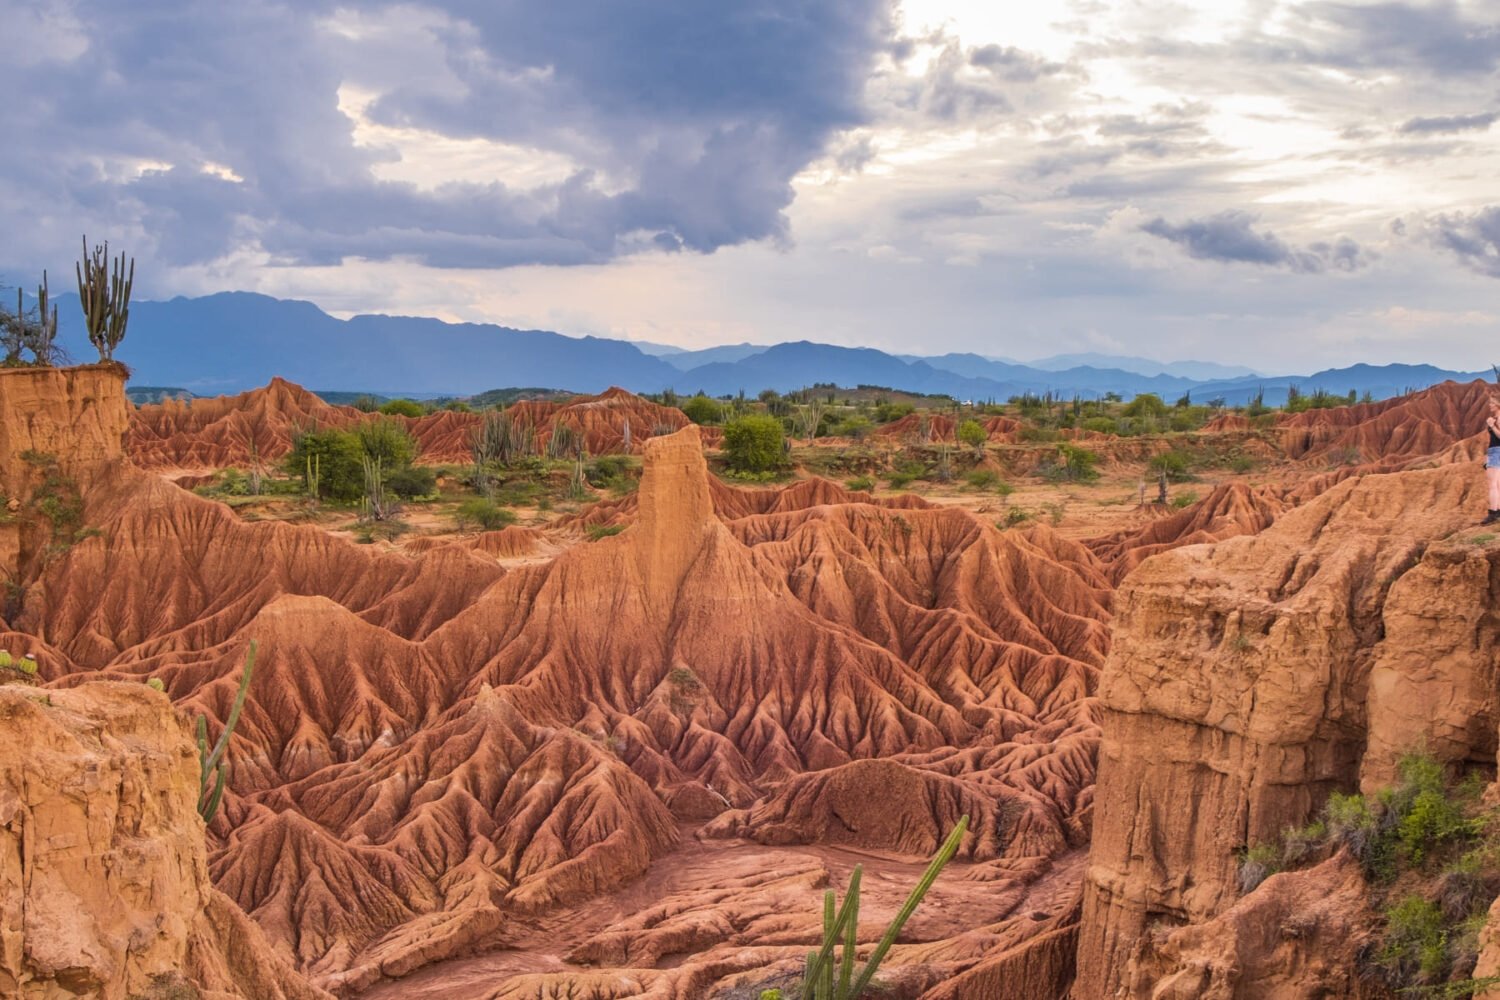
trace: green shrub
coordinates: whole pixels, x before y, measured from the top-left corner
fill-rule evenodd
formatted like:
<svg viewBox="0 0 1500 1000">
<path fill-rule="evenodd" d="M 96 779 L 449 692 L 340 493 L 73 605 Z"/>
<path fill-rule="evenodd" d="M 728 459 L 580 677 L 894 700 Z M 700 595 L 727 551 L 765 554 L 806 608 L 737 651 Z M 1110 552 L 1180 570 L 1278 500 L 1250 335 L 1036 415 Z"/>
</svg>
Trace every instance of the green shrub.
<svg viewBox="0 0 1500 1000">
<path fill-rule="evenodd" d="M 866 475 L 847 480 L 845 484 L 848 489 L 852 491 L 860 491 L 867 492 L 872 491 L 875 487 L 875 480 L 870 476 Z"/>
<path fill-rule="evenodd" d="M 1180 509 L 1184 509 L 1197 503 L 1200 498 L 1196 492 L 1190 491 L 1185 491 L 1172 498 L 1171 505 L 1175 508 Z"/>
<path fill-rule="evenodd" d="M 879 424 L 887 424 L 898 420 L 914 412 L 915 408 L 912 403 L 880 403 L 876 406 L 874 419 Z"/>
<path fill-rule="evenodd" d="M 705 425 L 718 424 L 723 420 L 724 413 L 722 404 L 700 393 L 681 403 L 680 410 L 695 424 Z"/>
<path fill-rule="evenodd" d="M 975 469 L 967 473 L 964 478 L 967 484 L 972 488 L 980 490 L 990 489 L 1000 482 L 999 476 L 991 470 L 985 469 Z"/>
<path fill-rule="evenodd" d="M 321 498 L 350 501 L 359 498 L 364 491 L 363 451 L 359 441 L 353 434 L 335 430 L 295 434 L 292 449 L 284 461 L 284 469 L 290 475 L 302 478 L 305 489 Z"/>
<path fill-rule="evenodd" d="M 1169 481 L 1180 482 L 1190 479 L 1189 468 L 1191 459 L 1189 455 L 1176 451 L 1172 451 L 1151 457 L 1148 466 L 1153 473 L 1160 474 L 1164 473 Z"/>
<path fill-rule="evenodd" d="M 1082 429 L 1092 432 L 1113 435 L 1118 434 L 1118 425 L 1115 419 L 1108 417 L 1091 417 L 1084 420 L 1080 425 Z"/>
<path fill-rule="evenodd" d="M 1100 477 L 1095 467 L 1098 457 L 1096 453 L 1069 443 L 1063 443 L 1058 446 L 1056 459 L 1039 466 L 1038 473 L 1044 478 L 1055 481 L 1062 480 L 1073 482 L 1093 482 Z"/>
<path fill-rule="evenodd" d="M 1144 417 L 1159 418 L 1167 415 L 1168 407 L 1160 397 L 1152 393 L 1143 393 L 1134 397 L 1123 409 L 1124 416 L 1133 417 Z"/>
<path fill-rule="evenodd" d="M 855 441 L 862 441 L 871 432 L 872 424 L 868 418 L 857 415 L 853 415 L 842 420 L 829 428 L 829 433 L 833 435 L 847 437 Z"/>
<path fill-rule="evenodd" d="M 353 432 L 362 452 L 373 461 L 378 462 L 383 469 L 388 471 L 409 465 L 417 455 L 417 443 L 411 433 L 397 421 L 389 419 L 374 419 L 357 424 Z"/>
<path fill-rule="evenodd" d="M 1249 893 L 1261 884 L 1265 879 L 1281 870 L 1281 854 L 1276 845 L 1267 843 L 1256 843 L 1240 854 L 1237 876 L 1238 882 L 1242 893 Z"/>
<path fill-rule="evenodd" d="M 1033 513 L 1023 508 L 1017 507 L 1013 507 L 1008 510 L 1004 519 L 998 526 L 1003 529 L 1017 527 L 1033 517 Z"/>
<path fill-rule="evenodd" d="M 624 531 L 626 526 L 622 524 L 607 525 L 599 524 L 590 524 L 585 528 L 586 534 L 590 541 L 597 541 L 603 538 L 617 535 Z"/>
<path fill-rule="evenodd" d="M 1448 934 L 1441 911 L 1435 904 L 1419 895 L 1409 893 L 1385 910 L 1386 930 L 1376 962 L 1394 982 L 1406 984 L 1436 983 L 1445 976 L 1448 968 L 1447 940 Z"/>
<path fill-rule="evenodd" d="M 516 522 L 516 515 L 511 511 L 483 498 L 473 498 L 462 503 L 454 514 L 459 530 L 466 530 L 473 527 L 488 531 L 501 529 Z"/>
<path fill-rule="evenodd" d="M 765 473 L 779 470 L 787 463 L 784 431 L 780 420 L 764 415 L 747 415 L 735 419 L 725 426 L 723 440 L 723 448 L 729 469 L 739 472 Z"/>
<path fill-rule="evenodd" d="M 1289 827 L 1283 833 L 1282 840 L 1281 867 L 1286 868 L 1300 864 L 1308 860 L 1323 847 L 1329 836 L 1328 824 L 1324 819 L 1318 819 L 1302 827 Z"/>
<path fill-rule="evenodd" d="M 390 472 L 385 475 L 386 486 L 399 497 L 408 500 L 435 495 L 436 489 L 436 475 L 433 469 L 423 466 L 407 466 Z"/>
<path fill-rule="evenodd" d="M 988 434 L 984 427 L 977 421 L 972 419 L 966 419 L 956 428 L 956 435 L 958 442 L 978 450 L 983 448 L 988 439 Z"/>
<path fill-rule="evenodd" d="M 1366 862 L 1371 855 L 1378 832 L 1376 818 L 1364 796 L 1357 794 L 1347 795 L 1335 792 L 1331 794 L 1325 806 L 1324 813 L 1328 836 L 1336 843 L 1345 846 L 1356 859 Z"/>
<path fill-rule="evenodd" d="M 419 403 L 405 398 L 397 398 L 389 401 L 379 407 L 379 412 L 388 415 L 394 415 L 414 418 L 423 416 L 427 410 Z"/>
</svg>

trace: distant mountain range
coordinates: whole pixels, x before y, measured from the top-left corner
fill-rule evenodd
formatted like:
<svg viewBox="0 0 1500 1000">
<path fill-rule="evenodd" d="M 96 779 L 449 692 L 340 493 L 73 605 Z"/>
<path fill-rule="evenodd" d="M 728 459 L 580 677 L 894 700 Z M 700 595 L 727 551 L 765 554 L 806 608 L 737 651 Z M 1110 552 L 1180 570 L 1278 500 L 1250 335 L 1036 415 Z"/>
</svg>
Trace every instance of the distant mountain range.
<svg viewBox="0 0 1500 1000">
<path fill-rule="evenodd" d="M 1489 375 L 1407 365 L 1361 365 L 1313 373 L 1263 376 L 1246 369 L 1195 361 L 1165 363 L 1142 358 L 1092 354 L 1065 354 L 1026 363 L 966 353 L 914 357 L 803 341 L 770 345 L 739 344 L 689 351 L 662 345 L 479 324 L 454 324 L 430 318 L 363 315 L 340 321 L 307 302 L 235 292 L 132 304 L 129 333 L 117 355 L 134 370 L 133 385 L 187 390 L 198 395 L 236 392 L 264 384 L 276 375 L 323 389 L 412 396 L 471 395 L 498 387 L 539 386 L 595 393 L 615 384 L 639 392 L 701 390 L 713 395 L 793 390 L 816 384 L 868 385 L 975 400 L 1002 399 L 1029 392 L 1093 398 L 1112 391 L 1126 398 L 1151 391 L 1171 402 L 1187 392 L 1200 402 L 1219 397 L 1236 406 L 1263 392 L 1267 403 L 1281 403 L 1290 387 L 1387 397 L 1449 379 L 1467 381 Z M 75 296 L 59 299 L 63 345 L 79 359 L 91 357 Z"/>
</svg>

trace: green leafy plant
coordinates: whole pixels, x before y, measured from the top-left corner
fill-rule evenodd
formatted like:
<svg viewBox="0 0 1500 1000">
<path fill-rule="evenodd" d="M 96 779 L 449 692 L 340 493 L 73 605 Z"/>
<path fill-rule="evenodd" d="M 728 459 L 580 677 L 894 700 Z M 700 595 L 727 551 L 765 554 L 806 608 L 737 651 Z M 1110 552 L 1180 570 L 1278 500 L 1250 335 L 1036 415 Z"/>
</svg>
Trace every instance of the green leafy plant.
<svg viewBox="0 0 1500 1000">
<path fill-rule="evenodd" d="M 515 523 L 517 519 L 514 513 L 490 500 L 480 497 L 464 501 L 458 508 L 454 517 L 460 530 L 475 528 L 486 531 L 498 530 Z"/>
<path fill-rule="evenodd" d="M 1259 886 L 1267 877 L 1280 871 L 1281 852 L 1276 845 L 1268 843 L 1258 843 L 1252 845 L 1240 854 L 1237 874 L 1237 878 L 1242 893 L 1249 893 Z"/>
<path fill-rule="evenodd" d="M 217 813 L 230 770 L 230 762 L 226 756 L 230 740 L 244 705 L 251 680 L 257 647 L 253 640 L 249 647 L 235 699 L 218 740 L 210 750 L 207 738 L 207 718 L 200 714 L 197 719 L 196 732 L 200 761 L 200 791 L 198 809 L 205 823 L 211 823 Z"/>
<path fill-rule="evenodd" d="M 723 448 L 727 465 L 732 471 L 759 473 L 776 471 L 786 466 L 785 434 L 781 422 L 771 416 L 753 414 L 735 418 L 724 427 Z"/>
<path fill-rule="evenodd" d="M 969 824 L 969 817 L 965 814 L 952 830 L 878 943 L 864 966 L 857 971 L 857 938 L 862 867 L 857 865 L 852 873 L 842 906 L 836 907 L 835 893 L 831 889 L 825 893 L 823 911 L 823 939 L 821 949 L 808 953 L 801 993 L 802 1000 L 857 1000 L 870 985 L 882 962 L 904 927 L 943 869 L 955 855 Z M 834 952 L 841 945 L 841 959 L 835 971 Z"/>
<path fill-rule="evenodd" d="M 599 524 L 589 524 L 585 530 L 590 541 L 596 541 L 619 534 L 624 531 L 626 526 L 622 524 L 607 525 Z"/>
<path fill-rule="evenodd" d="M 872 491 L 875 487 L 875 481 L 873 477 L 867 475 L 848 479 L 845 484 L 848 489 L 852 491 L 860 491 L 867 492 Z"/>
</svg>

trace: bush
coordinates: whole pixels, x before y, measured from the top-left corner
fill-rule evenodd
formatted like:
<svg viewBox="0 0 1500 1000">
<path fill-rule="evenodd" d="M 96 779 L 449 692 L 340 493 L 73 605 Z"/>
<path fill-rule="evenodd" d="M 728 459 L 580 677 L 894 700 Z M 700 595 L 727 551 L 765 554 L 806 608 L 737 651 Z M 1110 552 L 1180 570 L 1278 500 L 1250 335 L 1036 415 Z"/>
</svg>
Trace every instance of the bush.
<svg viewBox="0 0 1500 1000">
<path fill-rule="evenodd" d="M 353 432 L 363 453 L 387 471 L 393 470 L 409 465 L 415 458 L 418 450 L 416 440 L 408 430 L 394 419 L 374 419 L 358 424 Z"/>
<path fill-rule="evenodd" d="M 1151 471 L 1160 474 L 1164 473 L 1169 481 L 1180 482 L 1192 479 L 1188 471 L 1191 457 L 1181 452 L 1171 451 L 1151 458 L 1148 464 Z"/>
<path fill-rule="evenodd" d="M 511 511 L 483 498 L 473 498 L 462 503 L 456 511 L 455 516 L 459 529 L 464 531 L 473 526 L 487 531 L 501 529 L 516 522 L 516 515 Z"/>
<path fill-rule="evenodd" d="M 358 439 L 352 433 L 331 430 L 295 435 L 292 450 L 284 461 L 284 469 L 290 475 L 302 478 L 305 489 L 321 498 L 351 501 L 361 496 L 364 489 L 363 450 Z"/>
<path fill-rule="evenodd" d="M 852 415 L 834 424 L 830 425 L 828 431 L 830 435 L 847 437 L 855 441 L 862 441 L 870 432 L 873 425 L 868 418 L 858 415 Z"/>
<path fill-rule="evenodd" d="M 423 416 L 427 412 L 421 404 L 409 399 L 400 398 L 389 401 L 379 407 L 379 412 L 383 414 L 410 417 L 414 418 Z"/>
<path fill-rule="evenodd" d="M 1435 983 L 1445 977 L 1448 968 L 1447 933 L 1441 912 L 1435 904 L 1416 894 L 1408 894 L 1386 910 L 1386 933 L 1376 963 L 1397 983 Z"/>
<path fill-rule="evenodd" d="M 988 439 L 988 433 L 980 423 L 972 419 L 967 419 L 960 423 L 956 431 L 957 442 L 976 449 L 982 449 Z"/>
<path fill-rule="evenodd" d="M 1280 871 L 1281 853 L 1274 844 L 1260 843 L 1253 845 L 1241 854 L 1237 874 L 1239 885 L 1242 893 L 1250 893 L 1271 875 Z"/>
<path fill-rule="evenodd" d="M 996 525 L 1003 529 L 1017 527 L 1033 517 L 1031 512 L 1023 508 L 1014 507 L 1007 511 L 1004 521 Z"/>
<path fill-rule="evenodd" d="M 1118 434 L 1118 424 L 1114 418 L 1098 416 L 1085 419 L 1080 426 L 1085 430 L 1093 432 L 1114 435 Z"/>
<path fill-rule="evenodd" d="M 1197 493 L 1190 491 L 1185 491 L 1172 498 L 1170 505 L 1177 509 L 1184 509 L 1197 503 L 1200 499 Z"/>
<path fill-rule="evenodd" d="M 1096 453 L 1069 443 L 1063 443 L 1058 446 L 1056 459 L 1039 467 L 1038 472 L 1045 478 L 1052 480 L 1064 480 L 1072 482 L 1092 482 L 1100 477 L 1095 468 L 1098 457 Z"/>
<path fill-rule="evenodd" d="M 1376 818 L 1364 797 L 1358 794 L 1345 795 L 1337 792 L 1331 794 L 1324 811 L 1328 835 L 1333 841 L 1346 847 L 1354 857 L 1362 862 L 1367 861 L 1371 855 L 1378 831 Z"/>
<path fill-rule="evenodd" d="M 887 424 L 900 419 L 914 412 L 915 408 L 913 404 L 907 403 L 881 403 L 876 406 L 875 413 L 875 421 L 879 424 Z"/>
<path fill-rule="evenodd" d="M 622 524 L 607 525 L 599 524 L 591 524 L 585 528 L 587 536 L 591 541 L 597 541 L 603 538 L 617 535 L 624 531 L 626 526 Z"/>
<path fill-rule="evenodd" d="M 1143 393 L 1136 396 L 1123 410 L 1124 415 L 1130 417 L 1141 417 L 1160 418 L 1167 415 L 1168 407 L 1160 397 L 1152 393 Z"/>
<path fill-rule="evenodd" d="M 435 495 L 436 489 L 436 474 L 432 468 L 421 466 L 408 466 L 386 473 L 385 484 L 398 497 L 407 500 Z"/>
<path fill-rule="evenodd" d="M 778 470 L 786 465 L 785 436 L 781 422 L 772 417 L 763 415 L 746 415 L 731 421 L 724 429 L 723 446 L 728 466 L 738 472 L 762 473 Z"/>
<path fill-rule="evenodd" d="M 860 476 L 846 481 L 845 486 L 852 491 L 860 491 L 867 492 L 872 491 L 875 487 L 875 480 L 869 476 Z"/>
<path fill-rule="evenodd" d="M 723 418 L 723 407 L 716 401 L 700 393 L 681 404 L 680 409 L 693 423 L 702 425 L 720 423 Z"/>
</svg>

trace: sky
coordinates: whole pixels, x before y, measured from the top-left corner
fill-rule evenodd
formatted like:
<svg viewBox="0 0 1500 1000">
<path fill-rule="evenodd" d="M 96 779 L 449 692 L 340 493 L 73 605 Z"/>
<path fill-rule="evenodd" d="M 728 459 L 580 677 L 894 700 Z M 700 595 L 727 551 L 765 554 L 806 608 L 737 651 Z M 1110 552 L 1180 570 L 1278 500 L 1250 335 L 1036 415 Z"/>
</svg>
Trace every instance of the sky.
<svg viewBox="0 0 1500 1000">
<path fill-rule="evenodd" d="M 0 70 L 0 285 L 32 285 L 46 267 L 54 293 L 68 289 L 83 234 L 136 256 L 138 299 L 242 290 L 310 300 L 339 316 L 370 312 L 433 316 L 697 347 L 806 339 L 917 355 L 962 351 L 1025 359 L 1081 350 L 1242 364 L 1261 370 L 1307 371 L 1361 361 L 1485 369 L 1500 358 L 1500 0 L 1360 2 L 1053 0 L 1027 4 L 944 0 L 632 0 L 445 0 L 343 4 L 312 0 L 0 0 L 0 22 L 12 40 Z"/>
</svg>

